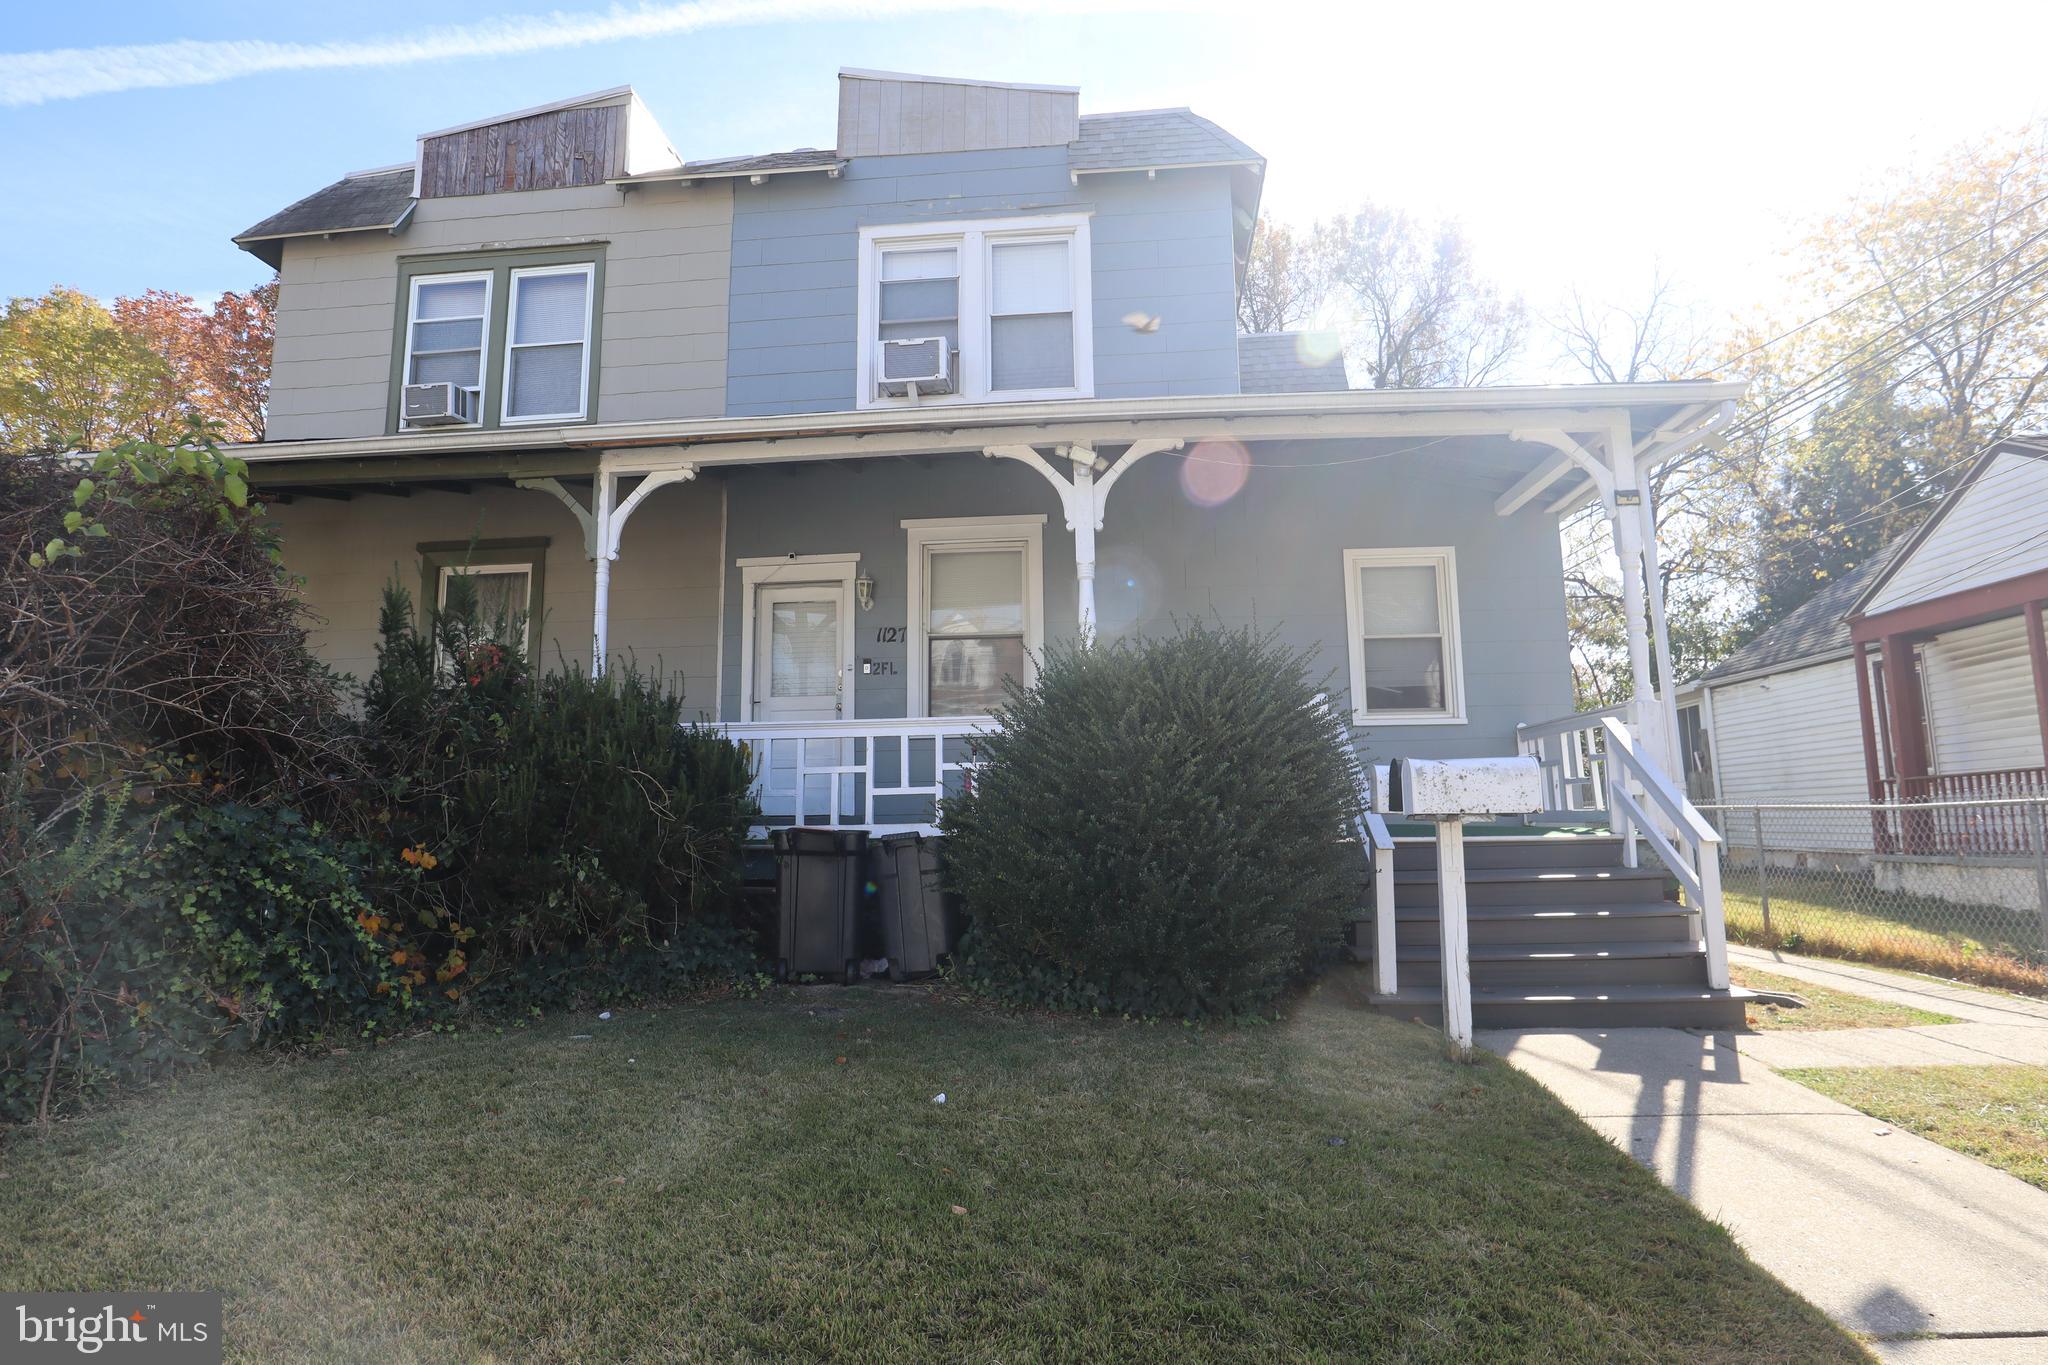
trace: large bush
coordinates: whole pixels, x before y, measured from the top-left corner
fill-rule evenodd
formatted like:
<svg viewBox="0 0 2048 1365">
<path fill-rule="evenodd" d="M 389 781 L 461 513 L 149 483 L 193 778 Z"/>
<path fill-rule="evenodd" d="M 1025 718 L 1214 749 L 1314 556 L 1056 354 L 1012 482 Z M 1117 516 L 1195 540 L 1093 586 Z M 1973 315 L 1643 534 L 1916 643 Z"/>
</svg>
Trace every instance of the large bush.
<svg viewBox="0 0 2048 1365">
<path fill-rule="evenodd" d="M 682 696 L 628 663 L 596 679 L 568 667 L 535 679 L 516 645 L 519 622 L 481 622 L 465 579 L 452 579 L 446 606 L 417 626 L 403 589 L 388 589 L 378 667 L 365 689 L 364 706 L 373 759 L 389 790 L 386 809 L 391 865 L 404 867 L 397 902 L 437 935 L 435 954 L 454 950 L 457 925 L 468 956 L 486 973 L 531 959 L 596 954 L 671 941 L 707 919 L 728 918 L 737 900 L 741 844 L 753 814 L 745 754 L 721 734 L 684 723 Z"/>
<path fill-rule="evenodd" d="M 1266 1005 L 1335 938 L 1360 881 L 1355 854 L 1337 842 L 1357 807 L 1357 774 L 1346 731 L 1308 674 L 1309 656 L 1252 632 L 1194 624 L 1167 638 L 1049 649 L 1034 687 L 1013 689 L 996 733 L 981 741 L 972 791 L 945 804 L 946 873 L 974 921 L 970 968 L 1011 995 L 1143 1013 L 1226 1014 Z"/>
</svg>

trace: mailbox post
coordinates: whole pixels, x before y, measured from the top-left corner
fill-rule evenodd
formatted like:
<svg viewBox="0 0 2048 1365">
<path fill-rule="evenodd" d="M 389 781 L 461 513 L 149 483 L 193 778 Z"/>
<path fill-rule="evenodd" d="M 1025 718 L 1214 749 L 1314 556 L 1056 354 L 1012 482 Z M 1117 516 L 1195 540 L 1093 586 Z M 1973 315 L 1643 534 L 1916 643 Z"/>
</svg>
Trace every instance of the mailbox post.
<svg viewBox="0 0 2048 1365">
<path fill-rule="evenodd" d="M 1473 820 L 1534 813 L 1542 808 L 1540 764 L 1535 757 L 1515 757 L 1447 760 L 1403 759 L 1393 765 L 1390 801 L 1413 818 L 1429 820 L 1436 826 L 1441 954 L 1443 1024 L 1446 1033 L 1459 1050 L 1470 1049 L 1473 1039 L 1464 825 Z"/>
</svg>

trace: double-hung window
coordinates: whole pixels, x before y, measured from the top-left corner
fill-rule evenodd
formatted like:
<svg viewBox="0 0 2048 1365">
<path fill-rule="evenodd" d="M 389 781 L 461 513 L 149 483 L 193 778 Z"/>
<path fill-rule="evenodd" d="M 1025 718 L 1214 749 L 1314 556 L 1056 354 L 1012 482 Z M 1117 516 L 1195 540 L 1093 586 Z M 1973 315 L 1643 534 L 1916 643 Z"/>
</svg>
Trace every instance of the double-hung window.
<svg viewBox="0 0 2048 1365">
<path fill-rule="evenodd" d="M 541 538 L 434 542 L 419 545 L 426 595 L 439 611 L 448 608 L 452 584 L 460 578 L 474 596 L 477 625 L 485 634 L 506 644 L 518 644 L 530 662 L 539 643 L 544 566 L 548 540 Z"/>
<path fill-rule="evenodd" d="M 928 716 L 977 716 L 990 714 L 1004 699 L 1004 678 L 1031 681 L 1034 654 L 1042 648 L 1041 559 L 1042 519 L 977 518 L 951 522 L 905 522 L 910 537 L 913 638 L 910 677 L 912 706 Z"/>
<path fill-rule="evenodd" d="M 414 277 L 411 288 L 405 375 L 406 384 L 452 383 L 460 397 L 460 411 L 471 424 L 478 422 L 482 412 L 492 276 L 487 272 Z"/>
<path fill-rule="evenodd" d="M 1031 218 L 864 228 L 861 234 L 857 367 L 861 407 L 1089 396 L 1093 391 L 1088 218 L 1064 213 Z M 885 344 L 941 338 L 949 348 L 948 380 L 944 386 L 917 386 L 917 392 L 884 379 Z"/>
<path fill-rule="evenodd" d="M 587 410 L 590 323 L 593 267 L 587 264 L 511 270 L 503 421 L 508 422 L 582 420 Z"/>
<path fill-rule="evenodd" d="M 1458 622 L 1454 551 L 1444 548 L 1345 550 L 1344 561 L 1353 721 L 1359 725 L 1457 723 L 1465 720 Z"/>
</svg>

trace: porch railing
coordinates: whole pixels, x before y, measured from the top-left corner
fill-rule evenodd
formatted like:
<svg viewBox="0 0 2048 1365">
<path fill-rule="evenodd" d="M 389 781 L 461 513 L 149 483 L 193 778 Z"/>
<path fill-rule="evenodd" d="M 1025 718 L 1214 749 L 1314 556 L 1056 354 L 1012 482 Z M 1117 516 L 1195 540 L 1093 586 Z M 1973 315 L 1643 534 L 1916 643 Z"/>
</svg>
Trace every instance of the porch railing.
<svg viewBox="0 0 2048 1365">
<path fill-rule="evenodd" d="M 1623 863 L 1629 867 L 1639 866 L 1638 840 L 1647 842 L 1684 889 L 1687 904 L 1698 912 L 1710 988 L 1727 989 L 1730 983 L 1721 877 L 1721 836 L 1703 814 L 1678 792 L 1660 770 L 1639 754 L 1625 723 L 1611 715 L 1602 718 L 1602 757 L 1611 828 L 1623 838 Z"/>
<path fill-rule="evenodd" d="M 2029 767 L 1937 774 L 1903 779 L 1885 778 L 1883 789 L 1889 808 L 1873 812 L 1873 830 L 1879 852 L 1914 856 L 1975 855 L 1999 857 L 2031 855 L 2038 837 L 2026 803 L 2048 798 L 2048 767 Z"/>
<path fill-rule="evenodd" d="M 1377 994 L 1391 996 L 1398 992 L 1396 925 L 1393 858 L 1394 842 L 1383 816 L 1369 807 L 1356 819 L 1355 830 L 1369 873 L 1369 900 L 1375 937 L 1372 957 L 1374 989 Z"/>
<path fill-rule="evenodd" d="M 990 716 L 965 717 L 733 723 L 722 728 L 747 746 L 755 775 L 755 796 L 763 814 L 757 835 L 772 827 L 804 825 L 865 829 L 873 833 L 915 832 L 936 833 L 940 805 L 972 781 L 974 737 L 995 728 Z"/>
<path fill-rule="evenodd" d="M 1608 808 L 1604 721 L 1612 719 L 1626 724 L 1631 709 L 1625 704 L 1517 727 L 1518 752 L 1539 759 L 1546 810 L 1605 812 Z"/>
</svg>

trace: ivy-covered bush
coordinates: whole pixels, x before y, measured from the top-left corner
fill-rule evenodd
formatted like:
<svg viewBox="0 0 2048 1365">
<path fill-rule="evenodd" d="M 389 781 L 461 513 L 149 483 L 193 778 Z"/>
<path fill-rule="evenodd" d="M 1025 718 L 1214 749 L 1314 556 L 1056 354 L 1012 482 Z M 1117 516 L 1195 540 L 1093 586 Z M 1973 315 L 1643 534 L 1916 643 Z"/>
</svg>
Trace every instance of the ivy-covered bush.
<svg viewBox="0 0 2048 1365">
<path fill-rule="evenodd" d="M 741 844 L 753 814 L 746 754 L 723 735 L 683 723 L 683 697 L 628 663 L 596 679 L 569 667 L 534 678 L 516 643 L 519 622 L 482 622 L 465 579 L 451 579 L 446 606 L 418 627 L 403 589 L 387 589 L 378 667 L 364 690 L 364 709 L 373 763 L 384 780 L 393 904 L 443 940 L 460 924 L 468 957 L 486 973 L 527 961 L 606 953 L 670 941 L 704 919 L 728 920 L 737 904 Z"/>
<path fill-rule="evenodd" d="M 972 791 L 945 803 L 945 870 L 973 922 L 966 969 L 986 989 L 1010 999 L 1135 1013 L 1193 1016 L 1236 1013 L 1265 1007 L 1335 941 L 1359 887 L 1356 857 L 1337 841 L 1358 807 L 1357 773 L 1346 730 L 1307 671 L 1310 657 L 1253 632 L 1191 624 L 1171 637 L 1049 649 L 1034 686 L 1012 689 L 997 732 L 980 741 Z"/>
</svg>

